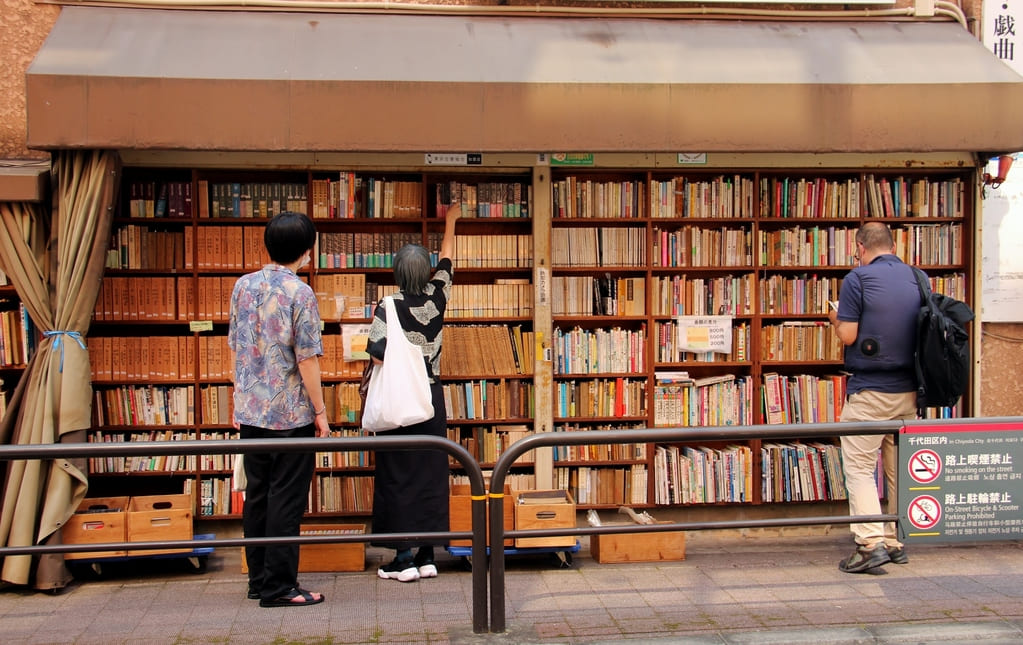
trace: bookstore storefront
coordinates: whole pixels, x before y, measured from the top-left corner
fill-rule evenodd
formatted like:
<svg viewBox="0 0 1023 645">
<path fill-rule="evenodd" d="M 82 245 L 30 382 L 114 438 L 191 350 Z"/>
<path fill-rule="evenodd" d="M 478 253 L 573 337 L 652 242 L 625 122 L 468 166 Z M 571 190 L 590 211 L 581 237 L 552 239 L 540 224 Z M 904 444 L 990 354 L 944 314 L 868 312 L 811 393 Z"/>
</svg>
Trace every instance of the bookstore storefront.
<svg viewBox="0 0 1023 645">
<path fill-rule="evenodd" d="M 642 192 L 687 174 L 710 184 L 716 175 L 733 174 L 751 186 L 771 185 L 784 175 L 846 183 L 865 181 L 875 168 L 890 176 L 935 171 L 937 182 L 962 186 L 968 206 L 941 224 L 964 227 L 965 258 L 934 263 L 976 281 L 977 169 L 993 154 L 1023 149 L 1023 80 L 956 22 L 925 21 L 793 22 L 189 11 L 67 6 L 27 72 L 28 146 L 68 156 L 75 151 L 115 151 L 125 167 L 166 173 L 165 181 L 202 188 L 203 182 L 234 181 L 248 172 L 302 174 L 309 186 L 341 171 L 419 174 L 422 237 L 430 231 L 431 190 L 452 178 L 456 165 L 475 165 L 481 183 L 487 173 L 532 192 L 531 221 L 501 234 L 525 239 L 535 255 L 516 269 L 531 301 L 524 325 L 551 337 L 556 308 L 542 291 L 554 282 L 605 273 L 601 262 L 559 274 L 552 241 L 556 182 L 572 183 L 574 168 L 553 168 L 552 154 L 563 153 L 602 180 L 627 182 Z M 534 429 L 550 429 L 558 422 L 553 369 L 537 362 L 535 415 L 514 419 Z M 781 232 L 780 216 L 750 197 L 750 211 L 727 224 L 749 236 Z M 621 272 L 624 280 L 648 280 L 647 293 L 670 272 L 651 255 Z M 782 316 L 749 309 L 743 329 L 755 350 Z M 736 272 L 749 285 L 793 277 L 773 263 L 749 261 Z M 747 357 L 720 368 L 710 363 L 703 371 L 741 371 L 748 382 L 758 382 L 771 371 L 766 359 Z M 639 332 L 669 324 L 670 313 L 645 310 L 628 322 Z M 634 225 L 639 240 L 674 234 L 650 215 Z M 553 468 L 537 455 L 536 485 L 550 488 Z M 639 499 L 614 499 L 615 503 L 665 504 L 644 484 Z M 652 405 L 631 416 L 633 425 L 658 425 Z M 654 365 L 675 360 L 656 356 L 651 342 L 644 381 L 655 381 Z M 197 470 L 178 477 L 225 480 L 229 473 Z M 193 374 L 185 380 L 198 386 L 226 379 Z M 194 435 L 218 425 L 197 420 L 188 423 Z M 850 255 L 826 268 L 837 275 L 852 263 Z M 825 356 L 814 369 L 821 372 L 841 362 Z M 654 469 L 653 449 L 635 468 Z M 847 204 L 849 230 L 862 211 Z M 203 228 L 198 214 L 180 229 Z M 730 269 L 704 264 L 707 276 Z M 567 240 L 576 229 L 568 225 L 559 232 Z M 589 424 L 617 422 L 613 414 Z M 196 283 L 207 275 L 191 266 Z M 122 216 L 128 190 L 119 195 Z M 133 335 L 118 329 L 111 338 Z"/>
</svg>

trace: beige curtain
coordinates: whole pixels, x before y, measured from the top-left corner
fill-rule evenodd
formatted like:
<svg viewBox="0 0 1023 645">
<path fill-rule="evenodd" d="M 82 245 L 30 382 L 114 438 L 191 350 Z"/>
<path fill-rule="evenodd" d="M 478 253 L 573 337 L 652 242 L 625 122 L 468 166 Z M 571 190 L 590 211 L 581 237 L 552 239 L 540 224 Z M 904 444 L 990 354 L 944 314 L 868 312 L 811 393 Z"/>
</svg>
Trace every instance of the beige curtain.
<svg viewBox="0 0 1023 645">
<path fill-rule="evenodd" d="M 102 151 L 64 151 L 53 154 L 52 173 L 55 194 L 53 212 L 47 228 L 43 214 L 31 205 L 0 204 L 0 266 L 4 267 L 42 337 L 17 387 L 0 428 L 0 440 L 14 445 L 84 441 L 91 417 L 91 375 L 85 337 L 100 286 L 120 173 L 117 153 Z M 88 485 L 84 460 L 20 460 L 7 464 L 0 513 L 0 541 L 7 546 L 60 543 L 60 529 L 85 496 Z M 0 575 L 4 582 L 44 589 L 60 588 L 69 582 L 62 556 L 42 556 L 32 577 L 32 556 L 5 557 Z M 33 243 L 31 232 L 49 230 L 43 244 Z"/>
</svg>

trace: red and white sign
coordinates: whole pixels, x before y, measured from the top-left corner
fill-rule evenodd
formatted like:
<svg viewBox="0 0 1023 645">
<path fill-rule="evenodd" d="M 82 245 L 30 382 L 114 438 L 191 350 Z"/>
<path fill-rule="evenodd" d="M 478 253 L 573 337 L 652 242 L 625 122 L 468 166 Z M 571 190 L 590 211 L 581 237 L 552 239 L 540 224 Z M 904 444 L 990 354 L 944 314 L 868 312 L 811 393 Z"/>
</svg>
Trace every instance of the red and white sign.
<svg viewBox="0 0 1023 645">
<path fill-rule="evenodd" d="M 926 484 L 934 482 L 940 475 L 942 471 L 942 462 L 940 457 L 935 451 L 928 449 L 921 449 L 912 455 L 908 462 L 908 473 L 917 483 Z"/>
<path fill-rule="evenodd" d="M 916 497 L 909 505 L 908 510 L 908 517 L 911 524 L 916 528 L 920 530 L 927 530 L 932 529 L 937 525 L 941 518 L 941 507 L 938 501 L 934 497 L 927 495 Z"/>
</svg>

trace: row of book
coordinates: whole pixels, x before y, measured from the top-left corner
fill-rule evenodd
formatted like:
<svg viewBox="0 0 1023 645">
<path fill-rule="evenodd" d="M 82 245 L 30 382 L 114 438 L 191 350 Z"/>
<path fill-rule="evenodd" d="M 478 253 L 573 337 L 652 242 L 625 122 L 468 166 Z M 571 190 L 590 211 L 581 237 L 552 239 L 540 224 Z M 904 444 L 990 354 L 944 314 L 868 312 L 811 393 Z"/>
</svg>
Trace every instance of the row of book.
<svg viewBox="0 0 1023 645">
<path fill-rule="evenodd" d="M 762 478 L 761 497 L 763 502 L 822 501 L 843 500 L 847 498 L 842 468 L 841 449 L 833 444 L 818 442 L 801 443 L 765 442 L 760 449 Z"/>
<path fill-rule="evenodd" d="M 553 315 L 582 316 L 598 315 L 621 316 L 643 316 L 646 310 L 646 279 L 642 277 L 616 277 L 606 276 L 553 276 L 551 282 L 551 309 Z"/>
<path fill-rule="evenodd" d="M 111 236 L 111 243 L 106 255 L 105 269 L 169 270 L 191 268 L 192 255 L 185 251 L 185 232 L 181 230 L 162 230 L 149 226 L 132 224 L 116 227 Z"/>
<path fill-rule="evenodd" d="M 154 472 L 173 473 L 177 472 L 190 473 L 195 471 L 198 461 L 196 455 L 158 455 L 156 456 L 109 456 L 89 458 L 89 472 L 95 474 L 141 472 Z M 87 434 L 87 442 L 93 443 L 151 442 L 160 441 L 184 441 L 194 439 L 194 435 L 187 431 L 157 430 L 130 433 L 116 432 L 108 432 L 96 430 Z"/>
<path fill-rule="evenodd" d="M 148 426 L 189 425 L 194 424 L 194 386 L 172 386 L 146 385 L 144 386 L 123 386 L 107 389 L 94 389 L 93 426 L 122 425 Z"/>
<path fill-rule="evenodd" d="M 203 517 L 231 515 L 239 515 L 243 512 L 244 500 L 244 492 L 233 490 L 231 477 L 211 477 L 201 479 L 199 485 L 199 497 L 198 514 Z"/>
<path fill-rule="evenodd" d="M 720 277 L 705 277 L 681 275 L 653 277 L 651 308 L 654 316 L 699 315 L 734 315 L 752 314 L 756 289 L 756 278 L 752 272 Z"/>
<path fill-rule="evenodd" d="M 554 462 L 605 462 L 628 461 L 645 461 L 647 454 L 647 443 L 630 443 L 623 444 L 556 445 L 551 448 Z M 626 430 L 646 427 L 643 424 L 632 423 L 620 424 L 588 424 L 558 423 L 553 426 L 553 432 L 585 432 L 607 430 Z"/>
<path fill-rule="evenodd" d="M 203 218 L 222 218 L 269 219 L 284 211 L 307 213 L 309 187 L 307 183 L 287 182 L 212 182 L 202 179 L 198 183 L 198 217 Z"/>
<path fill-rule="evenodd" d="M 737 175 L 708 177 L 676 177 L 650 180 L 648 201 L 641 181 L 603 181 L 574 176 L 561 178 L 552 185 L 555 218 L 636 218 L 648 216 L 654 218 L 752 218 L 758 205 L 760 217 L 809 219 L 937 217 L 962 218 L 965 210 L 965 185 L 961 178 L 942 180 L 899 176 L 888 178 L 867 174 L 862 185 L 858 178 L 761 177 L 757 195 L 750 176 Z M 199 181 L 199 217 L 270 217 L 284 210 L 307 212 L 307 203 L 314 219 L 409 218 L 422 216 L 424 186 L 420 180 L 369 176 L 341 170 L 336 177 L 315 178 L 308 184 L 219 182 Z M 466 217 L 529 217 L 530 186 L 523 182 L 465 182 L 453 180 L 436 183 L 433 190 L 439 216 L 450 203 L 462 202 Z M 193 214 L 192 182 L 137 180 L 128 184 L 129 217 L 138 218 L 191 218 Z"/>
<path fill-rule="evenodd" d="M 128 183 L 128 216 L 134 218 L 191 218 L 193 214 L 193 206 L 192 185 L 191 181 L 170 181 L 138 180 Z"/>
<path fill-rule="evenodd" d="M 753 258 L 752 233 L 748 228 L 723 226 L 715 228 L 688 225 L 674 230 L 655 228 L 653 232 L 652 265 L 660 267 L 751 267 Z"/>
<path fill-rule="evenodd" d="M 509 446 L 532 434 L 531 426 L 524 424 L 504 424 L 491 426 L 453 427 L 448 427 L 448 438 L 462 446 L 481 464 L 492 464 L 496 462 Z M 532 453 L 528 453 L 517 460 L 518 465 L 535 462 Z M 458 462 L 452 458 L 453 464 Z"/>
<path fill-rule="evenodd" d="M 708 179 L 681 177 L 650 181 L 650 217 L 655 218 L 730 219 L 736 218 L 740 219 L 753 218 L 755 197 L 753 179 L 739 175 L 727 176 L 722 175 Z"/>
<path fill-rule="evenodd" d="M 603 227 L 557 228 L 551 230 L 551 259 L 553 267 L 594 267 L 643 266 L 646 262 L 647 237 L 645 228 L 636 227 L 617 228 Z"/>
<path fill-rule="evenodd" d="M 772 371 L 762 374 L 763 418 L 766 424 L 829 423 L 840 421 L 842 407 L 846 398 L 847 374 L 832 374 L 820 376 L 807 374 L 785 376 Z"/>
<path fill-rule="evenodd" d="M 443 385 L 444 398 L 448 420 L 456 421 L 467 420 L 502 420 L 531 418 L 535 410 L 535 386 L 530 380 L 508 379 L 488 380 L 484 379 L 459 383 L 448 383 Z"/>
<path fill-rule="evenodd" d="M 618 377 L 606 379 L 561 380 L 554 383 L 555 417 L 563 419 L 570 418 L 611 417 L 640 417 L 646 414 L 646 400 L 647 384 L 645 379 L 637 379 Z"/>
<path fill-rule="evenodd" d="M 644 372 L 646 368 L 646 337 L 645 325 L 637 330 L 624 329 L 616 327 L 609 329 L 583 329 L 578 327 L 566 330 L 559 327 L 554 328 L 552 346 L 554 353 L 554 374 L 636 373 Z"/>
<path fill-rule="evenodd" d="M 693 378 L 685 372 L 658 372 L 654 389 L 654 425 L 660 427 L 687 427 L 751 425 L 754 420 L 754 415 L 759 400 L 755 398 L 752 378 L 728 374 L 702 378 Z"/>
<path fill-rule="evenodd" d="M 341 468 L 360 468 L 372 466 L 373 462 L 372 457 L 373 453 L 365 450 L 357 451 L 321 451 L 316 453 L 316 467 L 328 469 Z M 339 430 L 330 430 L 330 438 L 357 438 L 366 436 L 360 428 L 348 428 Z"/>
<path fill-rule="evenodd" d="M 553 203 L 553 218 L 623 218 L 628 219 L 644 217 L 646 212 L 644 192 L 640 181 L 605 181 L 569 176 L 552 183 Z"/>
<path fill-rule="evenodd" d="M 823 177 L 811 178 L 765 177 L 760 180 L 760 216 L 767 218 L 796 218 L 829 219 L 858 218 L 860 214 L 860 183 L 858 179 L 850 178 L 829 180 Z"/>
<path fill-rule="evenodd" d="M 372 511 L 373 501 L 374 480 L 372 476 L 332 474 L 319 474 L 314 476 L 314 480 L 310 492 L 316 491 L 315 505 L 310 503 L 310 507 L 321 513 L 336 513 L 340 512 L 367 513 Z"/>
<path fill-rule="evenodd" d="M 900 176 L 891 178 L 883 177 L 877 178 L 872 174 L 866 175 L 864 216 L 878 218 L 930 217 L 953 218 L 964 218 L 966 202 L 966 184 L 961 178 L 935 181 L 924 178 L 915 179 Z"/>
<path fill-rule="evenodd" d="M 534 372 L 535 352 L 534 332 L 522 329 L 522 325 L 449 325 L 443 330 L 444 342 L 440 360 L 440 372 L 446 378 L 492 376 L 530 375 Z"/>
<path fill-rule="evenodd" d="M 759 282 L 757 299 L 759 312 L 763 314 L 811 314 L 826 315 L 829 310 L 829 301 L 838 301 L 842 278 L 802 274 L 796 276 L 778 275 L 769 276 Z"/>
<path fill-rule="evenodd" d="M 805 227 L 797 226 L 793 228 L 774 230 L 759 230 L 756 237 L 756 256 L 759 266 L 800 266 L 829 267 L 854 265 L 857 252 L 855 236 L 857 231 L 856 227 L 817 226 Z"/>
<path fill-rule="evenodd" d="M 578 466 L 570 467 L 555 467 L 553 477 L 558 489 L 568 490 L 577 504 L 587 505 L 632 506 L 647 503 L 648 470 L 644 464 L 634 464 L 627 466 L 601 467 Z"/>
<path fill-rule="evenodd" d="M 653 463 L 654 475 L 654 503 L 673 505 L 681 504 L 730 503 L 753 502 L 753 455 L 749 446 L 735 444 L 721 449 L 689 446 L 656 446 Z"/>
<path fill-rule="evenodd" d="M 194 256 L 196 265 L 200 271 L 239 270 L 251 271 L 257 270 L 270 263 L 269 255 L 265 247 L 264 238 L 265 225 L 257 226 L 204 226 L 196 228 Z M 186 235 L 184 248 L 186 267 L 191 268 L 191 237 Z"/>
<path fill-rule="evenodd" d="M 0 366 L 4 367 L 25 365 L 34 353 L 38 342 L 38 332 L 23 303 L 19 302 L 15 309 L 0 311 Z"/>
<path fill-rule="evenodd" d="M 783 322 L 779 324 L 762 326 L 760 332 L 761 360 L 789 362 L 812 361 L 841 362 L 843 358 L 843 346 L 829 321 L 825 320 L 796 320 Z"/>
</svg>

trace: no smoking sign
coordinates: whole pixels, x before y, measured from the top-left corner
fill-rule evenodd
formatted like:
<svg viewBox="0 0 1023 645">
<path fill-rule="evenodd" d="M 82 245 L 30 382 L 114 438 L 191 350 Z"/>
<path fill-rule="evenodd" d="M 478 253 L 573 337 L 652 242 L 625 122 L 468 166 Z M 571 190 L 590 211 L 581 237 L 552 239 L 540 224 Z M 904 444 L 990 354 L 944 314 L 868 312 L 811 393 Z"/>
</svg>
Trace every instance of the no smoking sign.
<svg viewBox="0 0 1023 645">
<path fill-rule="evenodd" d="M 923 484 L 927 484 L 933 482 L 940 476 L 942 469 L 942 462 L 940 457 L 935 451 L 928 449 L 922 449 L 914 453 L 910 458 L 908 462 L 908 473 L 915 481 Z"/>
</svg>

